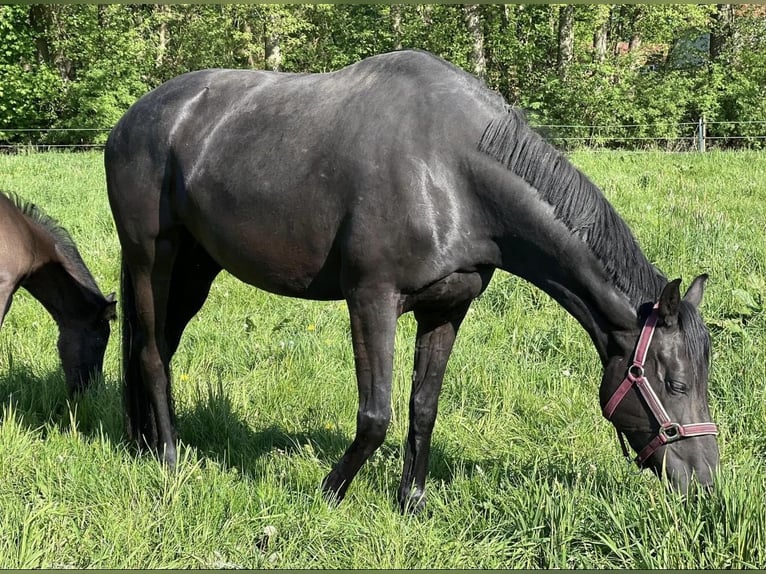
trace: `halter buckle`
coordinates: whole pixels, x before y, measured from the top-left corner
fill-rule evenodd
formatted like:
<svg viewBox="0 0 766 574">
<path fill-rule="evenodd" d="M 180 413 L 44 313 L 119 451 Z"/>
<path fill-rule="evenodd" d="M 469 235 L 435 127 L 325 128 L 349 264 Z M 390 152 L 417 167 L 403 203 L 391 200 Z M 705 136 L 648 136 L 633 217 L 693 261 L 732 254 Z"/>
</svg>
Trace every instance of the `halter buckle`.
<svg viewBox="0 0 766 574">
<path fill-rule="evenodd" d="M 683 428 L 681 424 L 672 422 L 665 422 L 660 428 L 658 433 L 664 440 L 665 444 L 671 443 L 684 438 Z"/>
<path fill-rule="evenodd" d="M 637 381 L 644 378 L 645 371 L 643 365 L 638 363 L 634 363 L 628 368 L 627 375 L 632 381 Z"/>
</svg>

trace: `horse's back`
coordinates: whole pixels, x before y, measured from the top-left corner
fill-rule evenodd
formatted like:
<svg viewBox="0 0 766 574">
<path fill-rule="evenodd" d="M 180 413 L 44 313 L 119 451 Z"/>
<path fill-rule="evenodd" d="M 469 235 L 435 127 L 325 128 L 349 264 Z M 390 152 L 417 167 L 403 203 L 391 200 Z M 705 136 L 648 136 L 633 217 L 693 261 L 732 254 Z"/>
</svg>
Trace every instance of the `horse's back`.
<svg viewBox="0 0 766 574">
<path fill-rule="evenodd" d="M 373 131 L 410 121 L 417 126 L 437 118 L 446 125 L 456 114 L 469 120 L 484 109 L 498 110 L 503 104 L 502 97 L 489 90 L 476 78 L 438 57 L 420 51 L 400 51 L 371 57 L 334 72 L 310 74 L 300 74 L 254 70 L 210 69 L 186 73 L 170 80 L 144 96 L 125 114 L 112 131 L 107 147 L 108 151 L 140 142 L 171 146 L 176 142 L 188 147 L 209 139 L 210 131 L 239 125 L 248 130 L 273 125 L 294 127 L 308 143 L 326 140 L 328 135 L 349 136 L 363 124 Z"/>
<path fill-rule="evenodd" d="M 437 247 L 442 255 L 456 246 L 455 219 L 460 217 L 463 154 L 474 149 L 488 121 L 503 109 L 503 99 L 467 73 L 430 54 L 410 51 L 377 55 L 337 71 L 320 74 L 296 74 L 241 70 L 205 70 L 181 75 L 144 96 L 124 116 L 111 133 L 105 154 L 110 201 L 124 244 L 138 243 L 137 227 L 144 224 L 143 237 L 159 235 L 161 205 L 167 206 L 167 218 L 183 225 L 222 266 L 246 281 L 280 293 L 326 298 L 340 296 L 338 280 L 341 259 L 378 270 L 398 256 L 399 274 L 410 276 L 412 285 L 439 278 L 439 274 L 451 272 L 456 263 L 428 264 L 427 276 L 421 274 L 422 261 L 436 261 L 434 244 L 450 234 L 452 245 Z M 315 289 L 321 276 L 333 276 L 330 288 Z M 411 215 L 427 212 L 429 221 Z"/>
</svg>

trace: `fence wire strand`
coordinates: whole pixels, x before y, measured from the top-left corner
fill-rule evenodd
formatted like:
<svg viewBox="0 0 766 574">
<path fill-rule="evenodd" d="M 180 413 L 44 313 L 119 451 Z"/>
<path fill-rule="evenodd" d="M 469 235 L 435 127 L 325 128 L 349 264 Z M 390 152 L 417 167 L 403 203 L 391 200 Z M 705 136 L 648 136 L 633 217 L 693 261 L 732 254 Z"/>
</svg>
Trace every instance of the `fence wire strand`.
<svg viewBox="0 0 766 574">
<path fill-rule="evenodd" d="M 533 128 L 543 130 L 550 142 L 567 149 L 585 148 L 597 151 L 603 149 L 619 149 L 635 151 L 653 151 L 659 149 L 670 151 L 689 151 L 697 149 L 705 151 L 707 143 L 712 143 L 714 148 L 725 148 L 727 143 L 738 142 L 728 147 L 742 147 L 742 141 L 760 148 L 766 147 L 762 142 L 766 139 L 766 120 L 731 121 L 727 120 L 708 121 L 701 119 L 696 122 L 667 122 L 620 124 L 534 124 Z M 0 128 L 0 152 L 10 153 L 29 151 L 59 150 L 63 149 L 78 150 L 102 149 L 105 144 L 94 141 L 93 134 L 107 134 L 112 128 L 102 127 L 80 127 L 14 128 Z M 673 130 L 678 134 L 690 135 L 619 135 L 615 132 L 630 130 L 651 130 L 660 128 Z M 752 135 L 741 134 L 741 130 L 730 135 L 721 135 L 718 128 L 738 126 L 758 127 Z M 81 141 L 67 141 L 67 134 L 91 134 L 73 138 Z M 12 141 L 13 136 L 28 136 L 25 141 Z M 45 141 L 50 134 L 56 134 L 49 141 Z M 584 130 L 589 132 L 582 135 L 576 134 Z"/>
</svg>

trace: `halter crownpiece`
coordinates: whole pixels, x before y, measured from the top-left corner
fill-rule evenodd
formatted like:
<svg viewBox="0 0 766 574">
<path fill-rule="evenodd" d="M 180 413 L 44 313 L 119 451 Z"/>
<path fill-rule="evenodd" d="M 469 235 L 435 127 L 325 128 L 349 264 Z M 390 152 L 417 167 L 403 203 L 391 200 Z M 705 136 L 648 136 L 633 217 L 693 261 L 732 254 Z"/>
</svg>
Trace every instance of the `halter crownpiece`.
<svg viewBox="0 0 766 574">
<path fill-rule="evenodd" d="M 628 369 L 624 379 L 603 408 L 603 416 L 612 422 L 612 416 L 619 405 L 630 390 L 635 386 L 659 424 L 658 434 L 636 455 L 635 462 L 641 467 L 660 446 L 682 439 L 706 435 L 718 435 L 718 428 L 713 422 L 683 424 L 672 422 L 667 412 L 645 376 L 644 366 L 647 354 L 657 323 L 659 316 L 658 312 L 659 304 L 655 304 L 643 327 L 634 352 L 632 364 Z M 618 436 L 625 457 L 630 458 L 621 430 L 617 429 Z"/>
</svg>

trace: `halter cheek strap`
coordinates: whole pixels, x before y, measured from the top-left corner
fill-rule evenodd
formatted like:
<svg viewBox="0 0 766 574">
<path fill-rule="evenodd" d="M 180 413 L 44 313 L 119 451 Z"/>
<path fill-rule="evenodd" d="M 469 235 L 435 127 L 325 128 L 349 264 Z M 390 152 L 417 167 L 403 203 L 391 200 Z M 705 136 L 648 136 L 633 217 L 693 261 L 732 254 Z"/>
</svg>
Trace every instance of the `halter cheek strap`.
<svg viewBox="0 0 766 574">
<path fill-rule="evenodd" d="M 659 425 L 658 434 L 640 451 L 635 459 L 639 466 L 643 465 L 656 450 L 661 446 L 681 439 L 706 435 L 718 435 L 717 426 L 712 422 L 683 424 L 672 422 L 667 412 L 645 376 L 644 369 L 647 354 L 658 320 L 658 304 L 655 304 L 643 327 L 634 352 L 632 364 L 628 369 L 624 379 L 603 408 L 603 414 L 606 419 L 611 421 L 615 411 L 630 390 L 635 387 L 649 408 Z M 622 434 L 618 429 L 618 435 L 624 455 L 629 459 L 630 456 Z"/>
</svg>

